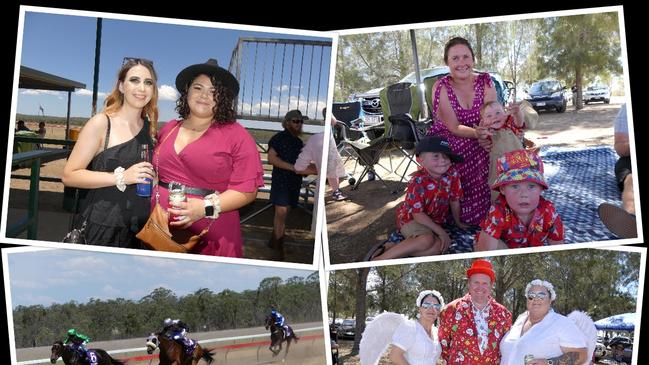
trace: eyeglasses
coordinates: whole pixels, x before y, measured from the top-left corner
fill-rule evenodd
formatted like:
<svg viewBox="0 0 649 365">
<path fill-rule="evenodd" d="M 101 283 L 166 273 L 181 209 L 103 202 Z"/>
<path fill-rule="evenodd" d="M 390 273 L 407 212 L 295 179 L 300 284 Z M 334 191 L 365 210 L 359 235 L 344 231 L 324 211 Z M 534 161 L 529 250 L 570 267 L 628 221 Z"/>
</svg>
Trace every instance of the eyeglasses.
<svg viewBox="0 0 649 365">
<path fill-rule="evenodd" d="M 537 292 L 528 292 L 526 296 L 528 300 L 532 300 L 537 299 L 544 300 L 549 295 L 545 292 L 541 291 Z"/>
<path fill-rule="evenodd" d="M 433 308 L 437 310 L 440 310 L 441 308 L 441 304 L 428 302 L 424 302 L 421 304 L 421 308 L 428 309 Z"/>
<path fill-rule="evenodd" d="M 303 120 L 299 119 L 295 119 L 291 120 L 292 123 L 297 124 L 303 124 L 304 122 Z"/>
<path fill-rule="evenodd" d="M 131 62 L 137 63 L 144 64 L 148 65 L 153 66 L 153 61 L 143 58 L 124 57 L 123 60 L 122 66 L 123 66 L 127 63 L 133 61 Z"/>
</svg>

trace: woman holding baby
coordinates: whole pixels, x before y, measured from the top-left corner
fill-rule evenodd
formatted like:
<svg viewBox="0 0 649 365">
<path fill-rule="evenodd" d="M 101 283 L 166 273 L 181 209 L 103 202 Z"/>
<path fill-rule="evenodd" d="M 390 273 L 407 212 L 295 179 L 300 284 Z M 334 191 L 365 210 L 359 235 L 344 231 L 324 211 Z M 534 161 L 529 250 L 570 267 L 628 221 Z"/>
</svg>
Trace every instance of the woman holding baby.
<svg viewBox="0 0 649 365">
<path fill-rule="evenodd" d="M 464 158 L 464 162 L 456 165 L 461 180 L 464 196 L 461 201 L 461 221 L 473 225 L 478 225 L 485 216 L 490 206 L 491 196 L 488 183 L 489 165 L 489 156 L 488 151 L 491 147 L 490 132 L 489 128 L 480 125 L 480 110 L 483 104 L 498 100 L 496 90 L 488 73 L 478 73 L 473 70 L 475 60 L 474 53 L 468 41 L 460 37 L 454 37 L 445 44 L 444 60 L 451 73 L 437 81 L 433 87 L 433 110 L 434 120 L 428 134 L 441 136 L 448 140 L 453 151 Z"/>
</svg>

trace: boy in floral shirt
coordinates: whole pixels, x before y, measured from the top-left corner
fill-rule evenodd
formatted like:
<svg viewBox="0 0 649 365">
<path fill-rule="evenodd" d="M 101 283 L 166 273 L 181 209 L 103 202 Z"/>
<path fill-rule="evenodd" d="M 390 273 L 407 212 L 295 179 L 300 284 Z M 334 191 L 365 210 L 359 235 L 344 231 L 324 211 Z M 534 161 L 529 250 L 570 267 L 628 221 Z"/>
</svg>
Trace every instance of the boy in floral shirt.
<svg viewBox="0 0 649 365">
<path fill-rule="evenodd" d="M 505 334 L 512 327 L 512 315 L 503 305 L 497 302 L 491 295 L 496 278 L 491 262 L 483 259 L 476 259 L 467 271 L 468 293 L 464 296 L 454 300 L 444 307 L 440 314 L 440 322 L 438 334 L 442 351 L 441 358 L 445 360 L 447 364 L 480 365 L 500 365 L 500 342 Z"/>
<path fill-rule="evenodd" d="M 518 150 L 507 153 L 497 161 L 498 176 L 491 189 L 501 192 L 492 205 L 486 217 L 481 224 L 482 231 L 476 237 L 475 251 L 481 251 L 499 249 L 527 247 L 562 244 L 564 239 L 564 228 L 561 220 L 553 204 L 541 196 L 542 190 L 547 189 L 548 185 L 543 176 L 543 163 L 538 155 L 530 151 Z"/>
<path fill-rule="evenodd" d="M 451 243 L 450 238 L 442 226 L 446 220 L 450 208 L 455 223 L 464 230 L 469 227 L 460 221 L 460 200 L 462 193 L 459 175 L 450 163 L 462 162 L 462 158 L 451 151 L 448 141 L 438 136 L 424 138 L 418 143 L 415 152 L 421 168 L 412 175 L 408 185 L 404 202 L 397 209 L 397 225 L 403 235 L 407 239 L 397 244 L 384 244 L 384 250 L 371 260 L 380 260 L 411 256 L 424 256 L 441 254 Z"/>
</svg>

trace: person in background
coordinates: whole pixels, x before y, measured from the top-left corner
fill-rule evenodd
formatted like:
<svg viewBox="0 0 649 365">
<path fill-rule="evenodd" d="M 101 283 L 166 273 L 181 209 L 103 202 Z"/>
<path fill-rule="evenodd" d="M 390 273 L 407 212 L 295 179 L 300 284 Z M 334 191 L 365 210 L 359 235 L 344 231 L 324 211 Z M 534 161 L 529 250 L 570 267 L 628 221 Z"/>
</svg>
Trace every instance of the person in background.
<svg viewBox="0 0 649 365">
<path fill-rule="evenodd" d="M 16 123 L 16 125 L 15 132 L 22 131 L 31 131 L 26 125 L 24 121 L 22 120 L 18 120 Z"/>
<path fill-rule="evenodd" d="M 312 134 L 307 141 L 299 155 L 294 165 L 296 172 L 301 175 L 316 174 L 320 175 L 324 141 L 324 132 Z M 346 176 L 342 160 L 338 151 L 332 134 L 330 134 L 329 148 L 327 156 L 327 165 L 326 172 L 327 180 L 332 190 L 332 197 L 334 201 L 342 201 L 347 199 L 340 189 L 339 179 Z M 337 121 L 332 114 L 331 122 L 331 126 L 335 126 Z M 326 117 L 326 107 L 323 111 L 323 117 Z"/>
<path fill-rule="evenodd" d="M 286 218 L 290 207 L 297 207 L 302 181 L 302 176 L 296 173 L 295 164 L 304 144 L 300 138 L 304 121 L 307 117 L 303 116 L 299 110 L 290 110 L 285 115 L 282 125 L 284 130 L 274 135 L 268 143 L 268 162 L 273 166 L 270 197 L 271 202 L 274 206 L 274 212 L 273 231 L 268 245 L 276 251 L 277 259 L 284 260 L 283 248 Z"/>
<path fill-rule="evenodd" d="M 616 235 L 621 238 L 630 238 L 637 237 L 637 228 L 635 214 L 635 207 L 633 183 L 633 175 L 630 154 L 630 150 L 628 126 L 626 104 L 623 104 L 614 122 L 614 148 L 619 157 L 615 166 L 615 175 L 618 188 L 621 193 L 622 207 L 608 203 L 603 203 L 599 206 L 598 211 L 600 218 L 605 226 Z"/>
</svg>

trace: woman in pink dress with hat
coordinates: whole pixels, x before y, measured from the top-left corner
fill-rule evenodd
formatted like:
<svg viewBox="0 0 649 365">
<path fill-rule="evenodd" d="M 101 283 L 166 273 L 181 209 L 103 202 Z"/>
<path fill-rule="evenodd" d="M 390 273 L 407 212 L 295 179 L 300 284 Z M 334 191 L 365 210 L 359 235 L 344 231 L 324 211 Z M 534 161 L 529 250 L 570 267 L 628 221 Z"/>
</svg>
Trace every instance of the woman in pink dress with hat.
<svg viewBox="0 0 649 365">
<path fill-rule="evenodd" d="M 205 63 L 192 65 L 182 70 L 176 78 L 176 87 L 180 93 L 176 109 L 180 116 L 179 120 L 172 120 L 160 129 L 153 164 L 158 171 L 159 181 L 152 198 L 152 205 L 156 200 L 155 194 L 159 191 L 159 204 L 178 219 L 170 222 L 170 226 L 178 230 L 188 230 L 193 236 L 208 228 L 208 233 L 203 237 L 203 241 L 194 248 L 193 252 L 208 255 L 242 257 L 242 239 L 238 209 L 255 200 L 258 187 L 263 186 L 263 170 L 260 157 L 254 140 L 242 125 L 236 122 L 234 105 L 239 89 L 238 81 L 231 73 L 218 66 L 217 60 L 211 59 Z M 187 203 L 179 203 L 179 209 L 168 208 L 168 186 L 171 181 L 186 185 Z"/>
<path fill-rule="evenodd" d="M 455 37 L 446 43 L 444 55 L 444 60 L 450 69 L 450 74 L 437 81 L 433 88 L 433 109 L 434 121 L 428 134 L 441 136 L 448 140 L 453 151 L 463 157 L 465 161 L 457 166 L 464 192 L 464 196 L 461 202 L 462 211 L 461 220 L 466 223 L 476 225 L 484 218 L 490 205 L 490 190 L 488 184 L 488 178 L 489 158 L 488 153 L 481 145 L 488 144 L 488 133 L 485 128 L 479 126 L 480 118 L 480 109 L 484 102 L 497 100 L 497 95 L 489 74 L 485 73 L 477 74 L 473 69 L 475 59 L 473 51 L 468 41 L 460 37 Z"/>
</svg>

